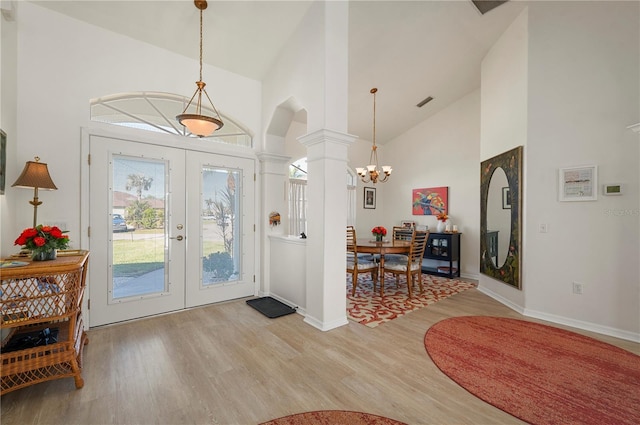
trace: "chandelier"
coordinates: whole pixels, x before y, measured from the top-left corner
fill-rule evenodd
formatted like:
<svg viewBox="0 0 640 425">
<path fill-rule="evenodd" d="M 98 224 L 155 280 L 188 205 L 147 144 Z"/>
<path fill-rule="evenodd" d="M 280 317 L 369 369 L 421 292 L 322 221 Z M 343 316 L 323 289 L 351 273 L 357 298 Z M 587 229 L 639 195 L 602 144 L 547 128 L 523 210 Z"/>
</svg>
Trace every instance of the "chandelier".
<svg viewBox="0 0 640 425">
<path fill-rule="evenodd" d="M 361 177 L 361 181 L 365 183 L 371 183 L 376 184 L 378 181 L 383 182 L 387 181 L 392 171 L 391 165 L 382 166 L 382 170 L 379 172 L 376 141 L 376 96 L 377 88 L 372 88 L 369 92 L 373 94 L 373 133 L 372 148 L 369 163 L 365 168 L 356 168 L 357 173 Z"/>
<path fill-rule="evenodd" d="M 200 69 L 199 80 L 196 82 L 197 88 L 181 115 L 176 115 L 176 119 L 192 133 L 200 137 L 205 137 L 210 135 L 217 130 L 223 127 L 224 124 L 218 112 L 205 89 L 206 84 L 202 81 L 203 23 L 203 11 L 208 6 L 206 0 L 194 0 L 195 7 L 200 10 L 200 40 L 199 61 Z M 216 115 L 215 117 L 208 116 L 202 114 L 202 97 L 204 93 Z M 186 113 L 196 96 L 197 100 L 195 106 L 195 113 Z"/>
</svg>

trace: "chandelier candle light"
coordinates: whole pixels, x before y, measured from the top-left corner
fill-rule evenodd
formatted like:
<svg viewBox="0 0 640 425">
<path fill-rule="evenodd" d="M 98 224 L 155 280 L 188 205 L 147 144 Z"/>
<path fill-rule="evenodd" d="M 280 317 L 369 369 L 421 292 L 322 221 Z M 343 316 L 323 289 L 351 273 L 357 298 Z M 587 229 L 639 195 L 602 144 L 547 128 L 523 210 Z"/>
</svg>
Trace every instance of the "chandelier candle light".
<svg viewBox="0 0 640 425">
<path fill-rule="evenodd" d="M 224 124 L 218 112 L 205 89 L 206 83 L 202 81 L 203 23 L 203 11 L 208 5 L 206 0 L 194 0 L 195 7 L 200 10 L 200 48 L 199 53 L 200 63 L 200 69 L 199 80 L 196 82 L 197 88 L 184 110 L 182 114 L 176 116 L 176 119 L 192 133 L 200 137 L 204 137 L 209 136 L 224 126 Z M 216 117 L 207 116 L 202 114 L 202 98 L 203 93 L 209 101 Z M 195 113 L 186 113 L 196 96 L 197 100 L 195 107 Z"/>
<path fill-rule="evenodd" d="M 364 168 L 356 168 L 357 173 L 361 178 L 362 182 L 366 183 L 370 182 L 374 184 L 378 182 L 386 182 L 391 174 L 392 170 L 391 166 L 386 165 L 382 167 L 382 171 L 379 171 L 378 166 L 378 162 L 376 140 L 376 96 L 377 88 L 373 88 L 369 91 L 373 96 L 373 130 L 372 151 L 371 151 L 369 164 Z M 383 175 L 383 178 L 379 177 Z"/>
</svg>

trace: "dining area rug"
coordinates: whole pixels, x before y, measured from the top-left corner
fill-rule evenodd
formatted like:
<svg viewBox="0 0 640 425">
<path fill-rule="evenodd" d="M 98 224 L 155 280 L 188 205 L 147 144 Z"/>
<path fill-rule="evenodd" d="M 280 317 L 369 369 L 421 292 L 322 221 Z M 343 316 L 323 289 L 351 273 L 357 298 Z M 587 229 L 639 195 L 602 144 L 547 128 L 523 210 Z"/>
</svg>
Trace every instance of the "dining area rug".
<svg viewBox="0 0 640 425">
<path fill-rule="evenodd" d="M 396 278 L 391 274 L 385 274 L 385 288 L 383 298 L 379 293 L 379 285 L 376 285 L 376 291 L 373 290 L 373 282 L 369 273 L 358 276 L 358 282 L 355 295 L 351 295 L 352 282 L 350 273 L 347 277 L 347 313 L 348 319 L 372 328 L 384 323 L 403 316 L 411 312 L 427 306 L 469 289 L 476 288 L 476 284 L 471 282 L 424 274 L 422 276 L 424 290 L 421 294 L 416 283 L 412 298 L 408 297 L 406 278 L 400 276 L 400 282 L 396 285 Z"/>
<path fill-rule="evenodd" d="M 550 326 L 517 319 L 483 316 L 465 316 L 445 319 L 427 329 L 424 341 L 427 353 L 442 372 L 473 395 L 506 412 L 531 424 L 578 424 L 582 425 L 621 424 L 640 424 L 640 357 L 628 351 L 584 335 Z"/>
</svg>

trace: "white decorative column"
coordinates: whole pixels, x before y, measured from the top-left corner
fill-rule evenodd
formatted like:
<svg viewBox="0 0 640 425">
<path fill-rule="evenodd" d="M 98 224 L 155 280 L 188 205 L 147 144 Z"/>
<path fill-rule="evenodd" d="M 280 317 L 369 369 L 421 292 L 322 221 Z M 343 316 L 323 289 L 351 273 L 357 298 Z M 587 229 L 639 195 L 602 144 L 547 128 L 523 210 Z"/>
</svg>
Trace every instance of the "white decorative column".
<svg viewBox="0 0 640 425">
<path fill-rule="evenodd" d="M 356 138 L 355 136 L 324 129 L 301 137 L 297 140 L 307 147 L 308 181 L 307 245 L 306 296 L 306 313 L 305 322 L 321 330 L 326 331 L 347 324 L 346 307 L 346 234 L 347 210 L 346 171 L 348 155 L 348 148 Z"/>
<path fill-rule="evenodd" d="M 284 230 L 288 224 L 286 219 L 288 210 L 285 195 L 285 183 L 288 177 L 288 165 L 291 158 L 283 155 L 267 153 L 259 153 L 257 156 L 260 162 L 260 185 L 261 201 L 256 220 L 260 234 L 260 245 L 264 248 L 256 251 L 261 253 L 260 263 L 263 269 L 255 272 L 260 276 L 260 295 L 270 294 L 270 245 L 268 236 L 272 234 L 286 234 Z M 271 211 L 277 211 L 281 214 L 282 220 L 281 225 L 273 228 L 269 226 L 269 215 Z"/>
</svg>

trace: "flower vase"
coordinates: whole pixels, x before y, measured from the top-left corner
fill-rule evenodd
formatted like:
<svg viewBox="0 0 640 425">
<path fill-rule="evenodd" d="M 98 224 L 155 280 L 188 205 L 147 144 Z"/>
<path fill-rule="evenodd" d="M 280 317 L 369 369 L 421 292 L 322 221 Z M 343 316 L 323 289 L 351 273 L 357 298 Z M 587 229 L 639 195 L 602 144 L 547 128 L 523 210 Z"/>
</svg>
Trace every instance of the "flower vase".
<svg viewBox="0 0 640 425">
<path fill-rule="evenodd" d="M 52 250 L 45 251 L 41 251 L 33 252 L 32 256 L 32 260 L 35 261 L 40 261 L 55 260 L 57 257 L 57 250 L 55 249 L 50 249 Z"/>
<path fill-rule="evenodd" d="M 442 233 L 445 231 L 446 227 L 446 225 L 448 221 L 440 220 L 438 220 L 437 226 L 436 231 L 437 229 L 437 233 Z"/>
<path fill-rule="evenodd" d="M 376 242 L 382 242 L 383 240 L 383 235 L 381 234 L 375 234 L 375 238 Z"/>
</svg>

